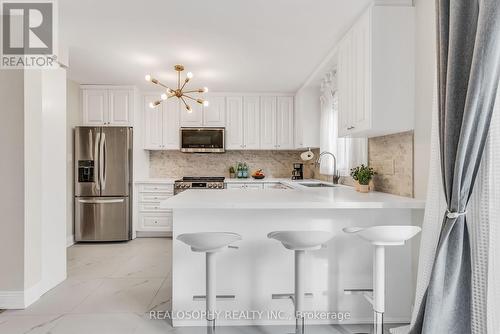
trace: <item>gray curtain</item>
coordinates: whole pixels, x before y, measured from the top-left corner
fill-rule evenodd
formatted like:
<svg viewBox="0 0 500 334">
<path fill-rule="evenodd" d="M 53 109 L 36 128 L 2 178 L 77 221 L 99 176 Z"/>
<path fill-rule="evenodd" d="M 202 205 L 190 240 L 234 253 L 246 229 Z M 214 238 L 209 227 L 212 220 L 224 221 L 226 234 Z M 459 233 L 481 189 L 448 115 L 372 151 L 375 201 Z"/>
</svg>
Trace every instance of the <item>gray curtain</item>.
<svg viewBox="0 0 500 334">
<path fill-rule="evenodd" d="M 481 160 L 492 116 L 496 93 L 500 77 L 500 0 L 436 0 L 437 12 L 437 34 L 438 98 L 441 162 L 444 187 L 448 210 L 444 215 L 443 223 L 430 282 L 420 308 L 416 322 L 409 333 L 440 334 L 471 334 L 471 253 L 465 215 L 467 207 Z"/>
</svg>

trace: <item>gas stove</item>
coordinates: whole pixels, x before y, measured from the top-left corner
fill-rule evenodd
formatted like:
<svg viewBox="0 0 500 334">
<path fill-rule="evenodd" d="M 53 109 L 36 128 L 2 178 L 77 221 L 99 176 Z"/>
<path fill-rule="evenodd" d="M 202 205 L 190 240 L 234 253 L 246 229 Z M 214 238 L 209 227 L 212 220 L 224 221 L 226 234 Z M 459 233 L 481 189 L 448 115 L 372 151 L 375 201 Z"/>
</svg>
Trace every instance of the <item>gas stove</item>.
<svg viewBox="0 0 500 334">
<path fill-rule="evenodd" d="M 181 179 L 175 181 L 174 186 L 174 194 L 177 194 L 185 190 L 190 189 L 224 189 L 224 183 L 225 177 L 184 177 Z"/>
</svg>

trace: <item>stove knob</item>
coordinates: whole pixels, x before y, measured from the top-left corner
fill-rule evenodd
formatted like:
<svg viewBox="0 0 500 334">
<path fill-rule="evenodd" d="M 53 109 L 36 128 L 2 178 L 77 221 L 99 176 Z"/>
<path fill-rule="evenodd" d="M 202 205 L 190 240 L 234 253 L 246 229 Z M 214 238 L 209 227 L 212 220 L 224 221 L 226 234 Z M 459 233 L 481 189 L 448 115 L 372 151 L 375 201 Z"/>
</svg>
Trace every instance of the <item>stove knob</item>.
<svg viewBox="0 0 500 334">
<path fill-rule="evenodd" d="M 217 187 L 218 189 L 222 189 L 223 188 L 223 184 L 218 184 Z"/>
<path fill-rule="evenodd" d="M 208 183 L 208 188 L 211 189 L 215 186 L 211 183 L 209 185 Z"/>
</svg>

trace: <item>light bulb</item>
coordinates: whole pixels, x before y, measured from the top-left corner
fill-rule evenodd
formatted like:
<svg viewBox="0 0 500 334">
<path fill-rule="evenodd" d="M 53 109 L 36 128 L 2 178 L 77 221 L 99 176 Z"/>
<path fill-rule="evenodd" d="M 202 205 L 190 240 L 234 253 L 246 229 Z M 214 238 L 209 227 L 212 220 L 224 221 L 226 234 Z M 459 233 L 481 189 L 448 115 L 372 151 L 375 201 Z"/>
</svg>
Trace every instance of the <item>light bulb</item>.
<svg viewBox="0 0 500 334">
<path fill-rule="evenodd" d="M 208 87 L 203 87 L 202 90 L 204 93 L 208 92 Z"/>
<path fill-rule="evenodd" d="M 203 105 L 204 107 L 208 107 L 209 105 L 209 101 L 205 100 L 204 102 L 203 100 Z"/>
<path fill-rule="evenodd" d="M 148 74 L 145 76 L 145 80 L 147 81 L 151 81 L 151 76 L 152 75 Z"/>
<path fill-rule="evenodd" d="M 186 76 L 188 79 L 192 79 L 194 75 L 193 74 L 192 72 L 187 72 Z"/>
<path fill-rule="evenodd" d="M 155 108 L 155 106 L 153 102 L 150 102 L 149 105 L 150 108 L 153 109 Z"/>
<path fill-rule="evenodd" d="M 191 107 L 187 105 L 186 108 L 188 113 L 192 113 L 192 111 Z"/>
<path fill-rule="evenodd" d="M 162 94 L 161 95 L 161 99 L 163 100 L 167 100 L 168 96 L 168 95 L 164 93 Z"/>
</svg>

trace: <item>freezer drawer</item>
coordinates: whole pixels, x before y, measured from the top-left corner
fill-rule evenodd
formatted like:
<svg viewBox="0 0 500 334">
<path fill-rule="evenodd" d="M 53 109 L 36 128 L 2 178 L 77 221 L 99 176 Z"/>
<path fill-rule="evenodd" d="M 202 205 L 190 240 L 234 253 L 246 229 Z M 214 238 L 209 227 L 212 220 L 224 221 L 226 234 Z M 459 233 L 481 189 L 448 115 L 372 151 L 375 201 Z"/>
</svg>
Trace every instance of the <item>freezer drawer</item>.
<svg viewBox="0 0 500 334">
<path fill-rule="evenodd" d="M 130 240 L 129 208 L 129 197 L 77 197 L 75 200 L 75 241 L 115 241 Z"/>
</svg>

